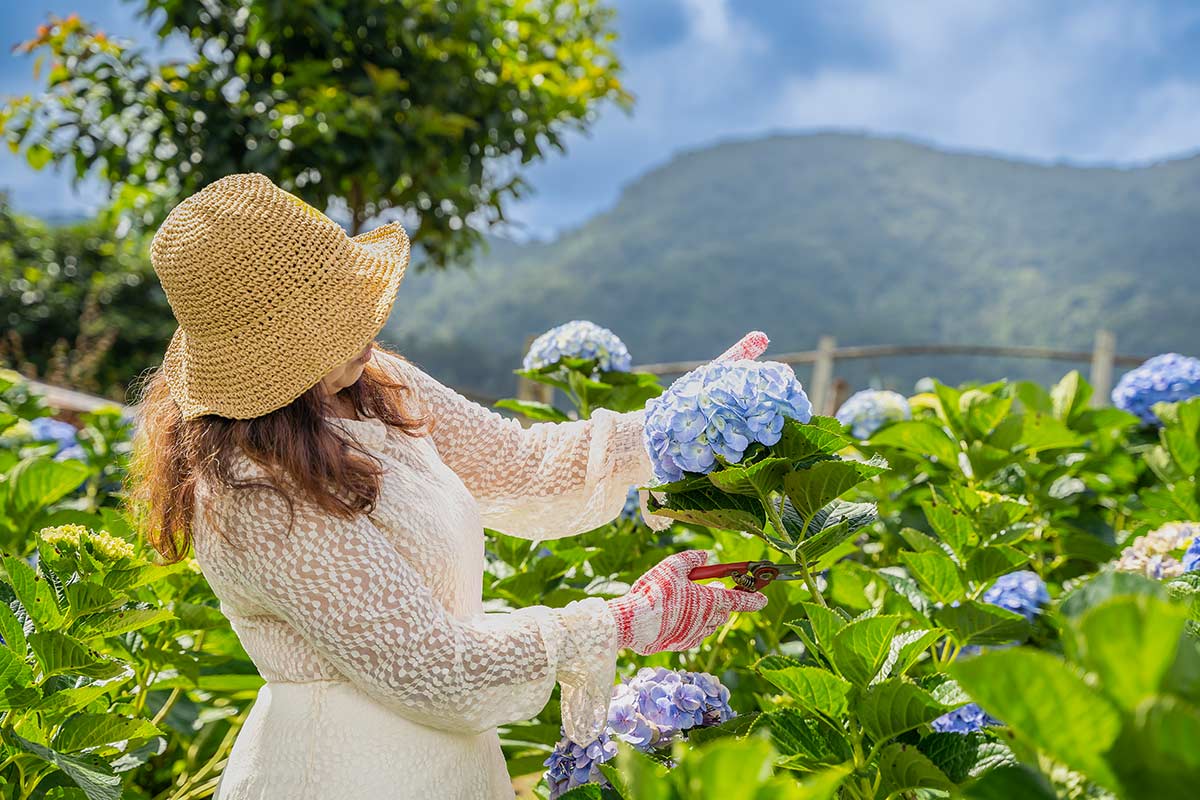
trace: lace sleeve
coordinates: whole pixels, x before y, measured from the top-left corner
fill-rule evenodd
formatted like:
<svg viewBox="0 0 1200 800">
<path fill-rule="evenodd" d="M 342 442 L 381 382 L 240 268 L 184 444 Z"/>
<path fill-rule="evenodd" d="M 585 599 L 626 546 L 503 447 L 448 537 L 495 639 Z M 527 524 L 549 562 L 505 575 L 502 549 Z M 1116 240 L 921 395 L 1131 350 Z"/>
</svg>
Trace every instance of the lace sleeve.
<svg viewBox="0 0 1200 800">
<path fill-rule="evenodd" d="M 208 559 L 226 576 L 233 576 L 246 596 L 292 626 L 349 681 L 401 715 L 446 730 L 478 732 L 536 715 L 548 700 L 556 678 L 562 685 L 564 727 L 577 736 L 594 738 L 603 725 L 615 673 L 616 625 L 604 601 L 592 597 L 558 609 L 531 607 L 508 613 L 490 613 L 464 619 L 451 616 L 430 593 L 421 577 L 365 515 L 343 521 L 297 501 L 291 528 L 286 503 L 275 491 L 243 490 L 222 507 L 223 524 L 238 532 L 238 544 L 223 545 Z"/>
<path fill-rule="evenodd" d="M 432 438 L 442 460 L 461 478 L 479 504 L 484 525 L 511 535 L 534 540 L 560 538 L 590 530 L 617 518 L 632 486 L 647 484 L 654 474 L 642 438 L 644 410 L 619 414 L 602 408 L 594 411 L 590 419 L 558 423 L 537 423 L 527 427 L 465 398 L 404 360 L 377 352 L 376 357 L 414 391 L 415 398 L 433 418 Z M 660 529 L 671 521 L 646 515 L 642 497 L 643 514 L 653 526 Z"/>
</svg>

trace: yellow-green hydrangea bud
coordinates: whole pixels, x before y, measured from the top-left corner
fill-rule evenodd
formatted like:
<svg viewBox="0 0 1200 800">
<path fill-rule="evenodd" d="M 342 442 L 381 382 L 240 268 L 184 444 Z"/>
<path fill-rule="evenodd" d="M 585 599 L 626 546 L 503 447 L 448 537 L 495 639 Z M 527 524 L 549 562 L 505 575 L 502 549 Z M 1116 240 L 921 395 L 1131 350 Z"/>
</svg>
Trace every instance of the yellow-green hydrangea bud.
<svg viewBox="0 0 1200 800">
<path fill-rule="evenodd" d="M 132 559 L 136 557 L 136 552 L 131 544 L 104 531 L 93 531 L 81 525 L 69 524 L 41 530 L 39 534 L 41 539 L 52 546 L 61 548 L 65 545 L 78 550 L 85 540 L 90 543 L 93 554 L 105 561 L 115 561 L 125 558 Z"/>
</svg>

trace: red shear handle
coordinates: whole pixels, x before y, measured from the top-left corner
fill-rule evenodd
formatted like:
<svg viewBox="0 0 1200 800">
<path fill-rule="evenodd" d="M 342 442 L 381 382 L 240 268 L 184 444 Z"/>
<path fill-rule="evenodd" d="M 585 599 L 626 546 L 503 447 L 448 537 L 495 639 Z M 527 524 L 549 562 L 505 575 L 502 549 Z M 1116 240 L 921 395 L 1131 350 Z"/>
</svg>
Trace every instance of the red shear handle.
<svg viewBox="0 0 1200 800">
<path fill-rule="evenodd" d="M 688 575 L 689 580 L 702 580 L 706 579 L 728 577 L 734 574 L 748 571 L 751 562 L 747 562 L 719 563 L 700 566 L 691 570 Z"/>
</svg>

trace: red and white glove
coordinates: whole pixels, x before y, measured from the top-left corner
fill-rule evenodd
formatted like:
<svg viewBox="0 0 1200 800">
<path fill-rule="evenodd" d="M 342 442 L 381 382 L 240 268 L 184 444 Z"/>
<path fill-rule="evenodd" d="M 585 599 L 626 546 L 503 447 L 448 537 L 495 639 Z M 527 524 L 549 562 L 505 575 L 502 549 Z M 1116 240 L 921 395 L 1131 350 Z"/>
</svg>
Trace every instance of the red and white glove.
<svg viewBox="0 0 1200 800">
<path fill-rule="evenodd" d="M 643 575 L 625 596 L 609 601 L 608 605 L 617 623 L 619 647 L 632 649 L 642 655 L 665 651 L 679 651 L 691 649 L 723 625 L 734 611 L 758 611 L 767 605 L 767 598 L 762 593 L 737 591 L 714 586 L 696 584 L 687 578 L 691 570 L 707 562 L 707 552 L 692 550 L 669 556 Z"/>
<path fill-rule="evenodd" d="M 752 331 L 744 336 L 735 344 L 715 359 L 715 361 L 746 359 L 755 359 L 765 351 L 769 343 L 768 337 L 762 331 Z"/>
</svg>

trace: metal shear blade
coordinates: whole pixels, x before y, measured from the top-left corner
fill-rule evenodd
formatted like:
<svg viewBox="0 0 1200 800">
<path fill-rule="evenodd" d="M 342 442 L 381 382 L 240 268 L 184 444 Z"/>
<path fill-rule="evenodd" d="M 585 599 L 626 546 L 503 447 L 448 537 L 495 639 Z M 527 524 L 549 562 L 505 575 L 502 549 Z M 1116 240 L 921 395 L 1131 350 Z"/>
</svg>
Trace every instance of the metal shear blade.
<svg viewBox="0 0 1200 800">
<path fill-rule="evenodd" d="M 733 581 L 735 589 L 746 591 L 756 591 L 777 580 L 800 580 L 801 564 L 779 564 L 763 560 L 727 563 L 708 564 L 692 569 L 688 577 L 692 580 L 729 577 Z"/>
</svg>

